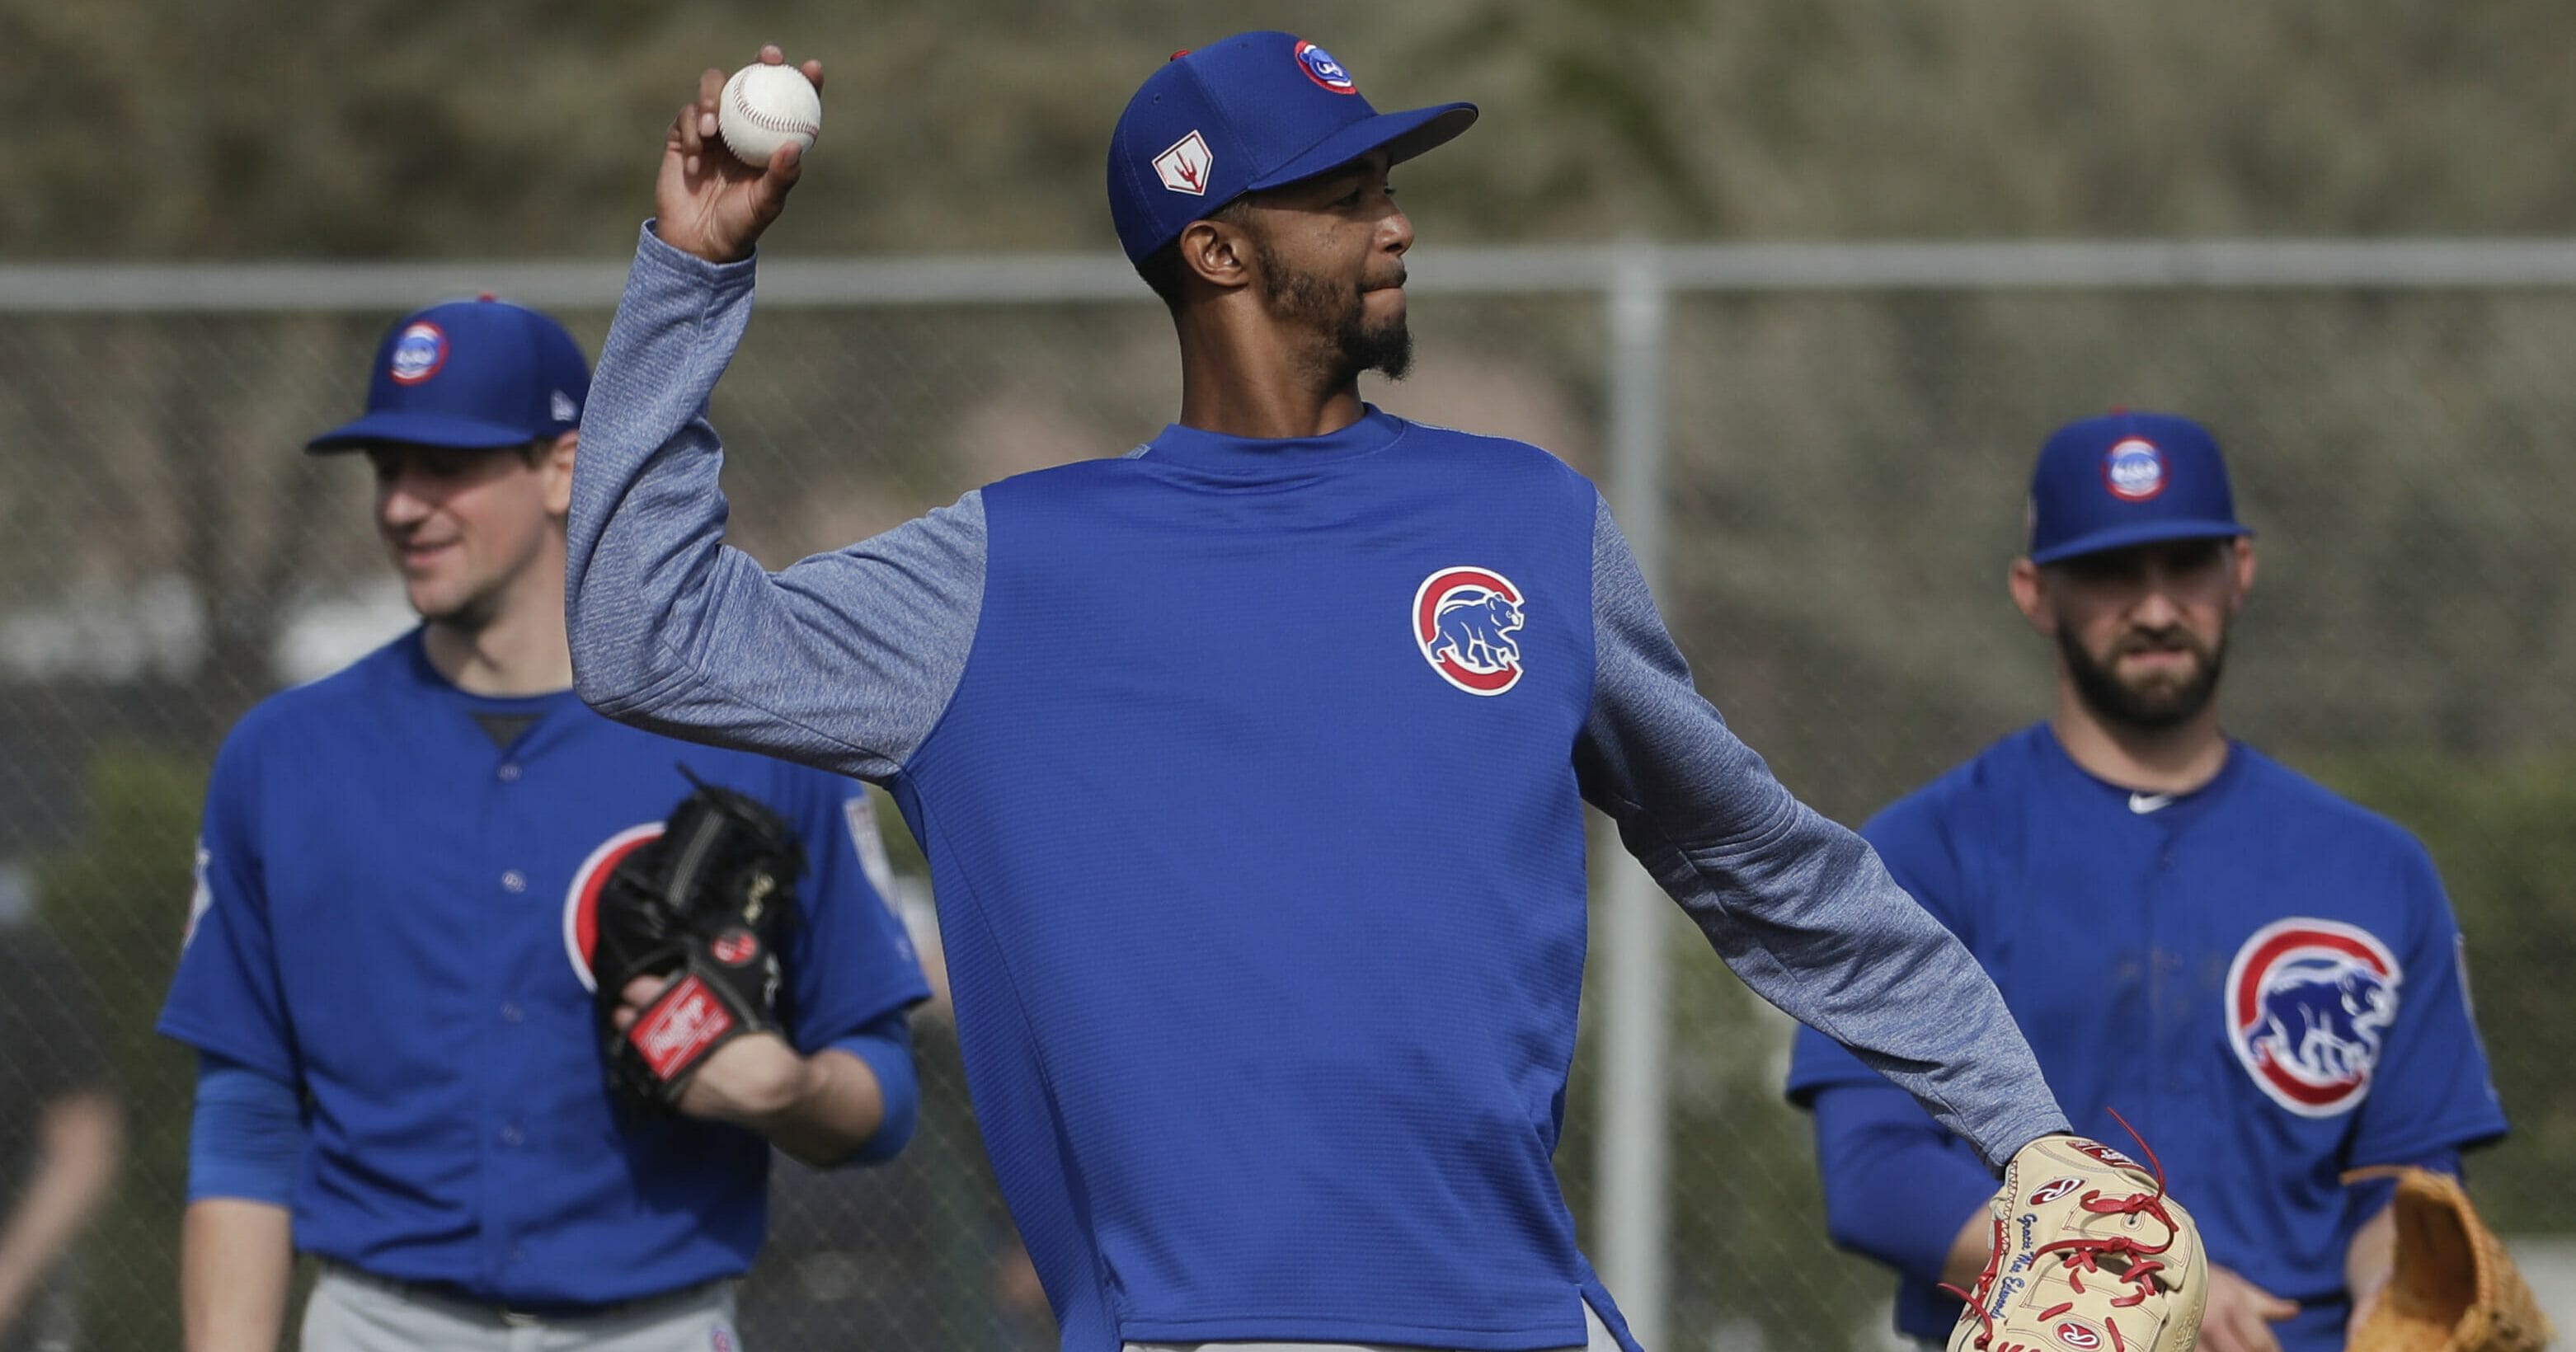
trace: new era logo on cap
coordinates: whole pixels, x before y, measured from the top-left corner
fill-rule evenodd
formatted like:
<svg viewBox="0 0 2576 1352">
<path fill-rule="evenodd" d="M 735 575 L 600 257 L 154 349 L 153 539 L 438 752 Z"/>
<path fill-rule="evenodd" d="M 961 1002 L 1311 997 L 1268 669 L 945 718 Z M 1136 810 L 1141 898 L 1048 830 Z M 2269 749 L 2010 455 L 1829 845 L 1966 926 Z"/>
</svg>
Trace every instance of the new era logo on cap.
<svg viewBox="0 0 2576 1352">
<path fill-rule="evenodd" d="M 1155 157 L 1153 163 L 1161 182 L 1169 190 L 1203 197 L 1207 190 L 1213 157 L 1201 133 L 1193 128 L 1187 135 Z"/>
</svg>

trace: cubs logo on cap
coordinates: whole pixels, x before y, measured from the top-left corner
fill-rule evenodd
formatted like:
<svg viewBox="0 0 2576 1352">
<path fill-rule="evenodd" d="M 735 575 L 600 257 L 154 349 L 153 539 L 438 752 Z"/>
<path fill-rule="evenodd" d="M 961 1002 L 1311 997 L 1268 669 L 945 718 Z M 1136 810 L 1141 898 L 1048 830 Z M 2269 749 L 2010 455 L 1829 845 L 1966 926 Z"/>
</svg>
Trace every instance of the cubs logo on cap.
<svg viewBox="0 0 2576 1352">
<path fill-rule="evenodd" d="M 596 991 L 597 982 L 592 963 L 598 939 L 598 905 L 600 891 L 617 866 L 637 849 L 664 834 L 665 824 L 659 821 L 633 826 L 610 837 L 594 850 L 576 870 L 567 891 L 563 908 L 562 929 L 567 956 L 578 980 L 586 991 Z"/>
<path fill-rule="evenodd" d="M 1356 94 L 1357 90 L 1355 81 L 1342 66 L 1321 48 L 1309 41 L 1299 40 L 1292 53 L 1308 77 L 1320 86 L 1339 94 Z"/>
<path fill-rule="evenodd" d="M 1500 695 L 1516 685 L 1522 674 L 1521 652 L 1512 635 L 1524 626 L 1523 593 L 1498 572 L 1480 567 L 1458 566 L 1435 571 L 1419 585 L 1412 609 L 1413 636 L 1424 658 L 1441 677 L 1457 688 L 1478 696 Z"/>
<path fill-rule="evenodd" d="M 2105 454 L 2103 470 L 2105 482 L 2113 495 L 2127 502 L 2142 502 L 2154 498 L 2164 490 L 2166 483 L 2165 458 L 2153 443 L 2142 438 L 2132 437 L 2118 442 Z"/>
<path fill-rule="evenodd" d="M 388 368 L 390 378 L 401 385 L 416 385 L 434 376 L 445 364 L 449 348 L 447 335 L 438 324 L 419 320 L 405 326 L 392 345 Z"/>
<path fill-rule="evenodd" d="M 2323 1118 L 2349 1111 L 2367 1096 L 2386 1030 L 2397 1014 L 2403 972 L 2390 950 L 2370 932 L 2343 922 L 2296 916 L 2260 928 L 2243 943 L 2231 963 L 2224 990 L 2230 1043 L 2245 1070 L 2272 1101 L 2300 1117 Z"/>
</svg>

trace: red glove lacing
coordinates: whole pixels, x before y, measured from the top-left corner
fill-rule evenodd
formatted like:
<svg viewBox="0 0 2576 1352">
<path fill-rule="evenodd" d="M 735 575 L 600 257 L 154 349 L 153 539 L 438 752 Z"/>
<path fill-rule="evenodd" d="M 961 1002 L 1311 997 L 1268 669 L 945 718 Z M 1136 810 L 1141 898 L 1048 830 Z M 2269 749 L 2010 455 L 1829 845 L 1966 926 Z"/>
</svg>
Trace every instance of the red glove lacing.
<svg viewBox="0 0 2576 1352">
<path fill-rule="evenodd" d="M 2152 1275 L 2166 1267 L 2159 1256 L 2169 1249 L 2180 1229 L 2164 1206 L 2165 1180 L 2159 1159 L 2133 1127 L 2113 1109 L 2110 1114 L 2132 1137 L 2147 1158 L 2155 1179 L 2155 1191 L 2106 1200 L 2099 1189 L 2088 1191 L 2078 1200 L 2082 1209 L 2099 1215 L 2153 1216 L 2167 1227 L 2164 1242 L 2150 1246 L 2128 1237 L 2097 1239 L 2080 1237 L 2050 1242 L 2034 1250 L 2033 1259 L 2052 1253 L 2064 1253 L 2069 1283 L 2077 1293 L 2083 1293 L 2082 1273 L 2108 1274 L 2137 1288 L 2109 1302 L 2116 1307 L 2137 1307 L 2156 1289 Z M 1962 1299 L 1980 1321 L 1981 1329 L 1972 1346 L 1982 1352 L 2035 1352 L 2013 1343 L 1993 1349 L 1993 1318 L 1984 1303 L 2001 1270 L 2004 1221 L 1997 1217 L 1989 1260 L 1979 1277 L 1973 1294 L 1945 1282 L 1938 1287 Z M 2125 1342 L 2114 1322 L 2104 1321 L 2115 1352 L 2126 1352 Z M 2051 1319 L 2073 1307 L 2070 1301 L 2041 1312 L 2040 1319 Z M 2106 1269 L 2100 1264 L 2105 1255 L 2128 1260 L 2125 1266 Z"/>
</svg>

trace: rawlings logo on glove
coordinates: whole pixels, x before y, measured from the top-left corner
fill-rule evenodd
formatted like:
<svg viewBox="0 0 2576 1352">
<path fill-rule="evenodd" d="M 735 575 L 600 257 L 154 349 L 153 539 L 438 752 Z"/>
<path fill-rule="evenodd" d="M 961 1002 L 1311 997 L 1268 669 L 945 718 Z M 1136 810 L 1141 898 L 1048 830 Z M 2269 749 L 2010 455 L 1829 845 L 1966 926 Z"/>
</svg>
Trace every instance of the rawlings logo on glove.
<svg viewBox="0 0 2576 1352">
<path fill-rule="evenodd" d="M 2183 1208 L 2164 1193 L 2160 1167 L 2152 1173 L 2115 1149 L 2081 1138 L 2058 1134 L 2024 1145 L 2007 1166 L 2003 1187 L 1990 1205 L 1994 1228 L 1991 1255 L 1972 1292 L 1956 1292 L 1968 1303 L 1948 1342 L 1949 1352 L 2190 1352 L 2197 1339 L 2207 1287 L 2207 1266 L 2195 1225 Z"/>
<path fill-rule="evenodd" d="M 775 1005 L 783 974 L 779 954 L 798 912 L 793 887 L 805 863 L 795 832 L 773 810 L 741 793 L 702 784 L 672 812 L 661 835 L 623 858 L 601 888 L 591 966 L 596 975 L 596 1007 L 611 1089 L 630 1102 L 659 1109 L 674 1106 L 695 1071 L 718 1049 L 738 1036 L 777 1029 Z M 615 1026 L 627 983 L 640 976 L 673 978 L 627 1027 Z"/>
</svg>

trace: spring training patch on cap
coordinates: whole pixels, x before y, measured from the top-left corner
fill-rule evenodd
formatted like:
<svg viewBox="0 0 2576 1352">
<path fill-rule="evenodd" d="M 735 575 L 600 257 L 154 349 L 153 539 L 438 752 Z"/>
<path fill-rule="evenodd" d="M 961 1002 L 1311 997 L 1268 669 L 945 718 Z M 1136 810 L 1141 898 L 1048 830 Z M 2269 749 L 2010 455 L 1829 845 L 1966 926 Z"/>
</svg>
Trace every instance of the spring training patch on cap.
<svg viewBox="0 0 2576 1352">
<path fill-rule="evenodd" d="M 2146 439 L 2131 437 L 2116 443 L 2106 452 L 2103 471 L 2107 488 L 2116 497 L 2128 502 L 2143 502 L 2158 496 L 2167 486 L 2166 463 L 2161 451 Z"/>
<path fill-rule="evenodd" d="M 1335 93 L 1348 95 L 1357 93 L 1355 81 L 1343 67 L 1323 49 L 1308 41 L 1300 40 L 1294 50 L 1295 58 L 1308 77 L 1318 85 Z"/>
<path fill-rule="evenodd" d="M 448 354 L 448 338 L 437 324 L 420 320 L 405 327 L 393 346 L 389 363 L 389 374 L 396 383 L 407 385 L 417 384 L 430 378 L 442 367 Z"/>
<path fill-rule="evenodd" d="M 1206 195 L 1212 164 L 1212 153 L 1200 132 L 1194 129 L 1154 158 L 1152 162 L 1163 185 L 1171 191 L 1201 196 Z"/>
</svg>

